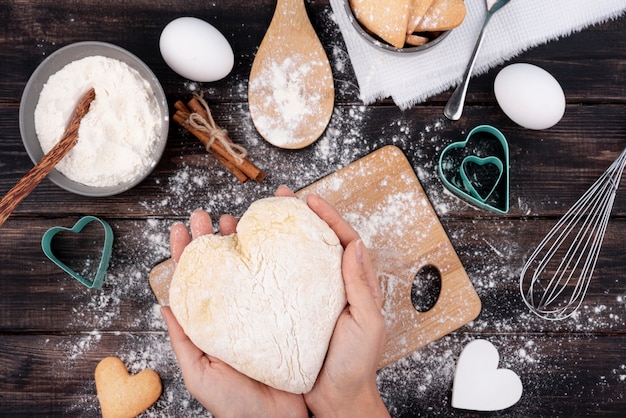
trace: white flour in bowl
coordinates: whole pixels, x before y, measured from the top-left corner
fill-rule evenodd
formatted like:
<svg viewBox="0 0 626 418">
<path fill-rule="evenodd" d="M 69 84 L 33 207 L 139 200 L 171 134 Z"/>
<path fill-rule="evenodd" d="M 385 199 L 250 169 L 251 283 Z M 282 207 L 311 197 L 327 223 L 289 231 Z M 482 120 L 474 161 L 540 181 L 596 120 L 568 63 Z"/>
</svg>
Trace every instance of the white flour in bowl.
<svg viewBox="0 0 626 418">
<path fill-rule="evenodd" d="M 109 187 L 130 182 L 154 164 L 153 155 L 159 136 L 162 121 L 154 92 L 148 82 L 135 70 L 119 60 L 101 56 L 91 56 L 71 62 L 49 78 L 42 90 L 35 112 L 35 128 L 43 152 L 48 153 L 61 137 L 81 96 L 91 87 L 95 88 L 96 96 L 87 114 L 81 122 L 77 144 L 55 168 L 71 180 L 93 187 Z"/>
</svg>

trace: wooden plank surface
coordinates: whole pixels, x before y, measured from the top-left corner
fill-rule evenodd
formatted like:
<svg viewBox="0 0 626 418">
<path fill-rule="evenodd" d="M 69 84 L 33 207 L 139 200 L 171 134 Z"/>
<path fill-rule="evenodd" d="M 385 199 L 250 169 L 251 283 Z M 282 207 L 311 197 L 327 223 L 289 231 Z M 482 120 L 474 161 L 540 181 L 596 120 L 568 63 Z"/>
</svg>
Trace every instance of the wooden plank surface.
<svg viewBox="0 0 626 418">
<path fill-rule="evenodd" d="M 446 121 L 442 112 L 449 90 L 403 112 L 386 99 L 363 107 L 350 62 L 328 1 L 307 1 L 307 11 L 330 60 L 335 79 L 336 107 L 328 129 L 320 141 L 301 151 L 281 151 L 265 143 L 254 130 L 246 102 L 247 80 L 254 55 L 272 16 L 275 2 L 267 0 L 206 2 L 147 1 L 67 2 L 0 1 L 0 129 L 0 193 L 9 190 L 32 165 L 21 142 L 17 120 L 21 94 L 28 77 L 45 57 L 66 44 L 87 39 L 114 43 L 136 54 L 157 74 L 170 102 L 189 99 L 194 87 L 206 92 L 215 120 L 249 150 L 251 160 L 270 175 L 263 184 L 239 184 L 193 138 L 173 124 L 165 153 L 153 174 L 140 185 L 121 195 L 105 198 L 88 198 L 68 193 L 46 180 L 24 201 L 0 232 L 0 416 L 98 416 L 93 372 L 98 361 L 108 355 L 119 355 L 133 372 L 148 367 L 158 371 L 164 382 L 164 394 L 147 416 L 208 416 L 185 390 L 147 276 L 154 265 L 169 257 L 168 228 L 176 220 L 186 220 L 191 211 L 201 206 L 216 215 L 231 213 L 239 216 L 252 201 L 270 195 L 280 183 L 298 190 L 386 145 L 398 146 L 409 160 L 481 300 L 483 309 L 475 321 L 380 371 L 378 386 L 393 417 L 430 416 L 474 416 L 450 406 L 454 365 L 464 345 L 476 338 L 489 339 L 500 351 L 502 364 L 520 375 L 525 391 L 518 405 L 493 415 L 514 417 L 543 416 L 623 415 L 626 405 L 624 393 L 626 370 L 626 262 L 624 240 L 626 233 L 626 179 L 622 181 L 590 290 L 576 318 L 550 323 L 532 315 L 521 302 L 517 280 L 525 259 L 557 220 L 626 146 L 626 17 L 605 23 L 528 51 L 511 61 L 535 63 L 551 72 L 561 82 L 567 97 L 567 111 L 561 123 L 546 131 L 528 131 L 513 124 L 498 107 L 493 96 L 493 80 L 500 66 L 472 80 L 463 118 L 457 122 Z M 474 126 L 485 123 L 496 126 L 508 137 L 511 153 L 511 210 L 505 217 L 475 209 L 444 190 L 436 172 L 436 162 L 445 145 L 462 139 Z M 235 51 L 235 66 L 229 78 L 195 86 L 171 72 L 158 52 L 158 35 L 168 21 L 186 15 L 204 18 L 224 33 Z M 111 264 L 102 290 L 90 290 L 80 285 L 46 259 L 40 247 L 41 236 L 50 226 L 71 226 L 83 215 L 97 215 L 111 224 L 115 237 Z"/>
<path fill-rule="evenodd" d="M 437 341 L 379 373 L 379 386 L 392 415 L 400 417 L 427 416 L 447 416 L 464 417 L 477 415 L 449 408 L 455 361 L 464 345 L 476 338 L 488 338 L 500 351 L 504 365 L 520 374 L 526 393 L 514 409 L 493 415 L 500 416 L 620 416 L 623 387 L 620 377 L 624 371 L 613 366 L 623 360 L 624 340 L 618 336 L 582 336 L 558 334 L 530 333 L 523 336 L 476 333 L 456 333 Z M 147 367 L 158 370 L 164 384 L 164 396 L 144 415 L 149 416 L 210 416 L 187 394 L 172 353 L 167 350 L 166 332 L 123 334 L 104 333 L 100 334 L 16 335 L 3 336 L 3 343 L 0 347 L 3 390 L 0 394 L 3 416 L 32 416 L 35 410 L 39 416 L 99 416 L 94 382 L 90 378 L 103 352 L 118 355 L 135 373 Z M 599 364 L 589 352 L 601 353 L 604 361 Z M 574 370 L 571 363 L 578 364 Z"/>
</svg>

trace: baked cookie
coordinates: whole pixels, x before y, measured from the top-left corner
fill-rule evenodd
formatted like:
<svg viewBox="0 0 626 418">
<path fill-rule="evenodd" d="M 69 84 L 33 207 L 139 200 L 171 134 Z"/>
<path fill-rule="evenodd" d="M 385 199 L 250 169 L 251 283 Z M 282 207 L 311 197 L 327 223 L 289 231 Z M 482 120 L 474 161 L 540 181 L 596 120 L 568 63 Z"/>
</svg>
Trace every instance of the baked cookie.
<svg viewBox="0 0 626 418">
<path fill-rule="evenodd" d="M 422 18 L 414 29 L 414 32 L 422 32 L 443 31 L 450 30 L 459 26 L 464 20 L 466 13 L 466 7 L 463 0 L 434 0 Z"/>
<path fill-rule="evenodd" d="M 162 384 L 159 375 L 151 370 L 144 370 L 131 377 L 123 363 L 118 357 L 107 357 L 100 361 L 95 370 L 95 384 L 103 418 L 131 418 L 137 416 L 155 403 L 162 393 Z"/>
<path fill-rule="evenodd" d="M 435 0 L 413 0 L 411 3 L 409 16 L 407 24 L 407 28 L 406 32 L 408 36 L 409 35 L 416 31 L 415 27 L 416 28 L 434 1 Z"/>
<path fill-rule="evenodd" d="M 371 32 L 390 44 L 398 48 L 402 48 L 405 41 L 410 7 L 413 0 L 350 0 L 350 5 L 355 16 L 359 23 Z"/>
</svg>

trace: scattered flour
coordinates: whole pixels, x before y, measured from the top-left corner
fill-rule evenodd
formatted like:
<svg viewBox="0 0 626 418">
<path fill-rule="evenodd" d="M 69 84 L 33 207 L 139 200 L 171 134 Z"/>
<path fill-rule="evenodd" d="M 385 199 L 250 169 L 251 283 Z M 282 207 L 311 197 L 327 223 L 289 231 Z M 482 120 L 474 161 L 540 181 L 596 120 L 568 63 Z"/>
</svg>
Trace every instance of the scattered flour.
<svg viewBox="0 0 626 418">
<path fill-rule="evenodd" d="M 149 417 L 211 416 L 187 392 L 178 369 L 159 310 L 148 284 L 148 274 L 154 265 L 169 257 L 168 240 L 169 228 L 174 220 L 186 220 L 191 211 L 201 207 L 216 215 L 227 213 L 241 215 L 253 200 L 270 195 L 278 185 L 285 184 L 297 190 L 387 144 L 398 145 L 408 156 L 433 207 L 440 218 L 483 304 L 483 310 L 477 319 L 461 329 L 434 342 L 378 372 L 378 384 L 383 398 L 393 417 L 441 416 L 449 404 L 456 361 L 463 347 L 475 338 L 487 338 L 500 350 L 501 364 L 524 377 L 524 396 L 519 404 L 507 411 L 508 416 L 533 416 L 533 398 L 562 387 L 575 403 L 577 398 L 623 385 L 626 380 L 626 367 L 622 357 L 602 371 L 588 371 L 591 376 L 597 375 L 597 385 L 581 388 L 577 376 L 567 368 L 568 363 L 584 361 L 586 353 L 573 354 L 566 346 L 578 338 L 588 338 L 597 330 L 623 330 L 625 322 L 626 292 L 615 294 L 615 303 L 601 306 L 584 305 L 574 317 L 559 324 L 547 324 L 526 310 L 514 285 L 518 279 L 521 261 L 515 258 L 525 251 L 517 247 L 516 240 L 524 223 L 503 218 L 481 218 L 483 214 L 446 191 L 438 177 L 432 155 L 438 155 L 448 142 L 440 134 L 449 123 L 443 118 L 421 123 L 405 118 L 401 112 L 391 113 L 388 125 L 371 127 L 370 110 L 363 105 L 336 107 L 325 134 L 307 150 L 289 155 L 290 169 L 277 170 L 262 184 L 248 183 L 231 188 L 229 174 L 207 155 L 194 163 L 181 158 L 175 170 L 161 187 L 162 193 L 141 203 L 149 213 L 170 213 L 179 219 L 151 218 L 137 221 L 132 230 L 144 230 L 139 237 L 116 231 L 117 246 L 103 290 L 76 295 L 72 328 L 86 331 L 69 335 L 59 348 L 66 351 L 68 368 L 87 362 L 96 364 L 93 353 L 111 345 L 132 373 L 150 367 L 165 377 L 163 397 L 143 415 Z M 263 152 L 264 164 L 269 168 L 285 165 L 285 154 L 257 142 L 246 106 L 235 107 L 232 118 L 243 123 L 243 138 Z M 80 398 L 68 413 L 93 416 L 99 411 L 93 382 L 85 382 Z M 367 215 L 375 225 L 363 225 L 365 217 L 352 213 L 352 220 L 364 236 L 374 236 L 378 227 L 395 227 L 383 213 L 371 213 Z M 343 48 L 333 47 L 338 41 L 330 40 L 336 81 L 341 88 L 349 89 L 355 86 L 340 83 L 349 67 Z M 215 173 L 223 173 L 227 186 L 207 185 L 207 165 Z M 442 216 L 452 212 L 475 211 L 477 216 L 472 222 Z M 571 336 L 559 338 L 542 333 L 544 326 L 547 331 L 571 331 Z M 528 202 L 518 201 L 521 212 L 530 214 L 533 206 Z M 412 204 L 407 196 L 398 195 L 395 207 Z M 385 291 L 393 292 L 398 281 L 390 275 Z M 333 25 L 329 33 L 321 33 L 331 39 L 340 39 Z M 476 228 L 492 231 L 488 236 L 475 236 Z M 219 190 L 216 194 L 196 193 L 209 187 Z M 119 324 L 127 324 L 130 333 L 119 334 Z M 343 184 L 339 180 L 328 187 L 339 191 Z M 190 93 L 200 86 L 192 84 L 183 87 Z M 245 94 L 245 79 L 235 88 Z M 528 335 L 514 336 L 520 329 L 529 331 Z M 598 406 L 608 401 L 598 396 Z M 137 310 L 123 312 L 129 305 Z"/>
<path fill-rule="evenodd" d="M 412 163 L 431 204 L 439 216 L 483 303 L 483 309 L 479 317 L 460 330 L 432 343 L 379 372 L 378 381 L 383 399 L 394 417 L 421 415 L 434 416 L 448 404 L 457 357 L 464 346 L 473 339 L 493 333 L 492 341 L 500 350 L 502 364 L 524 376 L 538 376 L 536 381 L 524 381 L 525 391 L 539 395 L 551 389 L 551 385 L 567 385 L 573 397 L 580 395 L 585 389 L 575 387 L 576 378 L 563 365 L 564 359 L 556 366 L 553 361 L 554 352 L 544 347 L 547 339 L 532 334 L 526 338 L 509 336 L 521 329 L 540 330 L 543 322 L 525 309 L 517 292 L 508 294 L 502 283 L 517 282 L 520 266 L 510 261 L 521 252 L 514 237 L 519 234 L 519 223 L 502 218 L 459 222 L 442 216 L 451 211 L 475 210 L 445 192 L 437 177 L 435 165 L 421 148 L 445 143 L 437 134 L 444 126 L 438 120 L 421 128 L 399 116 L 380 130 L 381 144 L 358 146 L 366 135 L 377 135 L 366 131 L 370 114 L 366 107 L 356 105 L 336 109 L 329 128 L 304 158 L 295 153 L 292 165 L 298 174 L 280 172 L 265 184 L 248 183 L 234 187 L 226 186 L 214 195 L 202 194 L 201 199 L 190 199 L 196 189 L 207 187 L 206 165 L 211 163 L 209 155 L 200 165 L 182 161 L 162 186 L 163 194 L 141 203 L 149 213 L 172 212 L 185 222 L 192 211 L 200 207 L 214 214 L 233 213 L 240 216 L 254 199 L 270 195 L 277 185 L 285 183 L 294 189 L 301 188 L 388 143 L 396 144 L 415 159 Z M 93 324 L 93 329 L 77 335 L 63 345 L 69 365 L 77 364 L 110 339 L 124 340 L 113 355 L 118 355 L 132 372 L 149 366 L 168 378 L 164 385 L 164 395 L 145 415 L 152 417 L 185 416 L 210 416 L 187 392 L 179 372 L 158 307 L 147 282 L 149 271 L 157 263 L 169 257 L 169 228 L 174 219 L 154 218 L 138 221 L 135 230 L 144 230 L 142 236 L 126 236 L 116 232 L 116 242 L 125 247 L 116 252 L 102 291 L 92 292 L 88 298 L 78 298 L 73 309 L 76 327 L 81 323 Z M 626 293 L 616 295 L 616 306 L 583 306 L 574 318 L 559 325 L 565 330 L 587 333 L 600 329 L 619 329 L 623 328 Z M 365 214 L 347 214 L 366 239 L 371 239 L 380 228 L 395 228 L 399 226 L 390 221 L 396 214 L 375 212 Z M 97 413 L 98 407 L 93 384 L 86 381 L 81 403 L 75 406 L 76 411 Z M 616 364 L 598 382 L 599 386 L 623 384 L 626 374 L 623 364 Z M 396 212 L 415 204 L 410 196 L 398 195 L 386 203 Z M 116 334 L 111 332 L 119 322 L 129 321 L 131 329 L 152 329 L 149 333 Z M 268 167 L 279 167 L 285 155 L 278 152 L 266 154 Z M 473 224 L 484 223 L 493 231 L 489 236 L 475 236 Z M 130 306 L 144 307 L 143 313 L 122 311 L 130 299 L 139 299 Z M 523 404 L 516 407 L 513 416 L 525 416 L 533 409 Z M 386 292 L 393 292 L 398 278 L 388 276 Z M 561 373 L 552 377 L 541 373 L 547 367 L 557 368 Z M 341 190 L 342 181 L 329 183 L 329 189 Z M 245 108 L 241 107 L 239 117 L 245 120 Z M 486 253 L 477 249 L 486 247 L 490 250 Z"/>
</svg>

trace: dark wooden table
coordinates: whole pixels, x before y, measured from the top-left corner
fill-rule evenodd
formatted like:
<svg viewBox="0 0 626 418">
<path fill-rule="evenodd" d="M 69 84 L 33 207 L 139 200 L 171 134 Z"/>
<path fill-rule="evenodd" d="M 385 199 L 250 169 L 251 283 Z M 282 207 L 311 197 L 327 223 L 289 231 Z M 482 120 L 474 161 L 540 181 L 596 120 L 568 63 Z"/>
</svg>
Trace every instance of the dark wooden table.
<svg viewBox="0 0 626 418">
<path fill-rule="evenodd" d="M 534 316 L 524 306 L 518 290 L 518 277 L 525 259 L 555 222 L 626 147 L 626 18 L 611 21 L 533 49 L 512 61 L 535 63 L 551 72 L 561 83 L 567 95 L 567 111 L 561 122 L 547 131 L 529 131 L 512 123 L 496 105 L 492 86 L 498 67 L 471 82 L 465 116 L 458 122 L 447 121 L 441 113 L 450 91 L 403 112 L 388 100 L 365 106 L 358 100 L 358 90 L 347 52 L 327 1 L 307 1 L 308 12 L 331 61 L 336 85 L 336 107 L 329 128 L 320 141 L 301 151 L 275 149 L 260 138 L 251 122 L 246 101 L 247 80 L 254 55 L 273 14 L 274 1 L 172 1 L 0 2 L 0 191 L 6 192 L 32 165 L 21 141 L 18 120 L 21 93 L 30 75 L 45 57 L 66 44 L 89 39 L 114 43 L 139 56 L 158 75 L 170 102 L 189 99 L 194 88 L 204 91 L 218 123 L 229 131 L 232 139 L 247 146 L 253 161 L 270 174 L 262 184 L 240 184 L 191 137 L 173 123 L 165 153 L 151 176 L 128 192 L 108 198 L 86 198 L 65 191 L 45 179 L 0 230 L 0 416 L 98 416 L 99 410 L 93 377 L 95 366 L 105 356 L 118 355 L 133 373 L 151 367 L 163 377 L 164 393 L 146 416 L 201 416 L 208 414 L 186 392 L 147 278 L 152 266 L 168 257 L 168 227 L 200 206 L 215 214 L 241 214 L 252 201 L 270 195 L 280 183 L 298 189 L 385 145 L 394 144 L 405 152 L 447 231 L 484 305 L 477 320 L 379 372 L 379 387 L 392 416 L 468 416 L 473 414 L 450 407 L 452 380 L 457 358 L 466 343 L 478 338 L 490 340 L 500 351 L 501 365 L 519 373 L 525 389 L 520 402 L 494 416 L 544 416 L 623 415 L 626 410 L 626 191 L 619 191 L 593 281 L 577 317 L 552 323 Z M 508 137 L 511 154 L 511 210 L 506 216 L 472 208 L 445 191 L 435 169 L 442 147 L 463 137 L 472 127 L 486 122 L 497 127 Z M 225 34 L 235 51 L 235 70 L 223 81 L 196 85 L 175 75 L 163 62 L 157 46 L 161 30 L 169 21 L 184 14 L 205 19 Z M 111 263 L 102 290 L 88 290 L 47 260 L 39 246 L 43 233 L 52 226 L 71 226 L 83 215 L 98 215 L 113 227 L 115 238 Z"/>
</svg>

